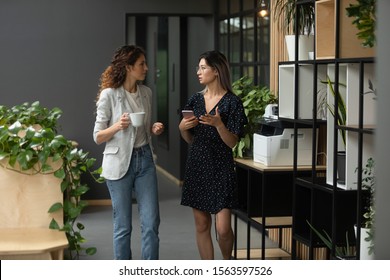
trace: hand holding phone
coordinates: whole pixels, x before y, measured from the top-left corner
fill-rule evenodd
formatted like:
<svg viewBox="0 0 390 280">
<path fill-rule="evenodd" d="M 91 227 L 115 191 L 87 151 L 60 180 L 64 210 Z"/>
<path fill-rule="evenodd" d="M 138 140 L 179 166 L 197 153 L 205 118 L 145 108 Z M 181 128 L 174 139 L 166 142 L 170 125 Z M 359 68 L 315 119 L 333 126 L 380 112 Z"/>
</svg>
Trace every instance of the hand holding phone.
<svg viewBox="0 0 390 280">
<path fill-rule="evenodd" d="M 187 119 L 192 117 L 194 116 L 194 112 L 191 110 L 182 110 L 182 112 L 183 118 Z"/>
</svg>

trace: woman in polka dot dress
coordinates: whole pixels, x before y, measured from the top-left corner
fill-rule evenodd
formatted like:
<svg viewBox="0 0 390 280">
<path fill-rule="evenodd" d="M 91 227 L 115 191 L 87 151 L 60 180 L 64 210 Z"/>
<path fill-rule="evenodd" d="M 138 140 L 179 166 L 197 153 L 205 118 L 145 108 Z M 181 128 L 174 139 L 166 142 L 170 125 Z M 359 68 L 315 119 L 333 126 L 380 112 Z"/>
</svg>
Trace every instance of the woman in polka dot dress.
<svg viewBox="0 0 390 280">
<path fill-rule="evenodd" d="M 187 206 L 192 207 L 195 221 L 197 243 L 201 259 L 214 259 L 213 243 L 211 238 L 212 214 L 215 214 L 215 226 L 217 234 L 218 243 L 224 259 L 230 259 L 234 238 L 231 223 L 231 209 L 237 206 L 236 187 L 236 176 L 232 151 L 242 133 L 245 124 L 247 124 L 247 120 L 241 100 L 232 92 L 229 67 L 226 57 L 218 51 L 209 51 L 202 54 L 199 59 L 199 65 L 197 69 L 197 74 L 200 84 L 205 86 L 204 90 L 191 96 L 184 109 L 193 111 L 195 116 L 183 118 L 179 125 L 179 129 L 182 137 L 190 146 L 189 154 L 186 165 L 181 204 Z"/>
</svg>

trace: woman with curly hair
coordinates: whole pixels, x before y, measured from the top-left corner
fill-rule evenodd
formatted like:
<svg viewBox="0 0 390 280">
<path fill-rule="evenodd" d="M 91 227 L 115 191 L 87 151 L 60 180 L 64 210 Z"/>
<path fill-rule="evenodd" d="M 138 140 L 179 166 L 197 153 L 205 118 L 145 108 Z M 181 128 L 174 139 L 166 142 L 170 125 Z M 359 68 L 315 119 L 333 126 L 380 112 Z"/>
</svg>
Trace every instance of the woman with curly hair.
<svg viewBox="0 0 390 280">
<path fill-rule="evenodd" d="M 141 249 L 142 259 L 159 259 L 159 227 L 160 221 L 156 170 L 151 142 L 151 135 L 160 135 L 164 130 L 164 125 L 159 122 L 152 123 L 151 117 L 152 113 L 152 94 L 151 89 L 139 83 L 145 79 L 148 70 L 144 50 L 138 46 L 128 45 L 120 48 L 116 51 L 110 65 L 101 75 L 100 88 L 97 99 L 97 111 L 93 134 L 94 141 L 98 144 L 105 143 L 102 167 L 102 175 L 106 180 L 107 185 L 111 198 L 113 210 L 113 242 L 115 259 L 132 259 L 131 243 L 132 223 L 132 197 L 134 192 L 139 211 L 142 233 Z M 145 112 L 143 125 L 139 126 L 133 125 L 128 115 L 136 112 Z"/>
</svg>

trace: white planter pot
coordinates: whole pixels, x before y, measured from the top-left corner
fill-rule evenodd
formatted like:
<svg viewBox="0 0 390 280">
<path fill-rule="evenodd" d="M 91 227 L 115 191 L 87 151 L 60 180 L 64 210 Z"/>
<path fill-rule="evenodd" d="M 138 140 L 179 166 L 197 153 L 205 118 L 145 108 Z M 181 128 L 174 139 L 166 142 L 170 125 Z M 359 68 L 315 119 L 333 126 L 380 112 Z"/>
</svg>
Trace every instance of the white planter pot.
<svg viewBox="0 0 390 280">
<path fill-rule="evenodd" d="M 360 238 L 360 260 L 374 260 L 374 253 L 370 254 L 368 253 L 369 251 L 369 247 L 371 243 L 371 241 L 368 241 L 364 240 L 368 237 L 368 233 L 369 229 L 367 228 L 361 228 L 360 231 L 361 231 Z M 357 228 L 355 225 L 355 233 L 356 235 Z"/>
<path fill-rule="evenodd" d="M 309 58 L 309 52 L 313 52 L 314 50 L 314 35 L 299 35 L 299 49 L 298 60 L 308 60 Z M 289 60 L 290 61 L 294 61 L 295 59 L 295 35 L 286 35 L 285 38 L 287 49 Z"/>
</svg>

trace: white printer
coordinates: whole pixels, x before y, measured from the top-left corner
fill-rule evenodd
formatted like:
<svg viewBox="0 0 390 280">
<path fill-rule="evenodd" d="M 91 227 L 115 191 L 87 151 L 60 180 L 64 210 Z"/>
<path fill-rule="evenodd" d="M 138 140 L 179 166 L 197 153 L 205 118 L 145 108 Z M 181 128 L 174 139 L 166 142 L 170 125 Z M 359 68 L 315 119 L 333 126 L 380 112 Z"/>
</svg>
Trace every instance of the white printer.
<svg viewBox="0 0 390 280">
<path fill-rule="evenodd" d="M 294 131 L 293 124 L 288 122 L 282 121 L 275 117 L 275 116 L 264 115 L 260 122 L 261 126 L 259 132 L 253 135 L 253 157 L 255 162 L 261 163 L 267 166 L 289 166 L 293 165 L 294 139 Z M 297 165 L 312 165 L 312 127 L 307 128 L 298 128 L 297 132 L 298 150 L 298 156 Z"/>
</svg>

